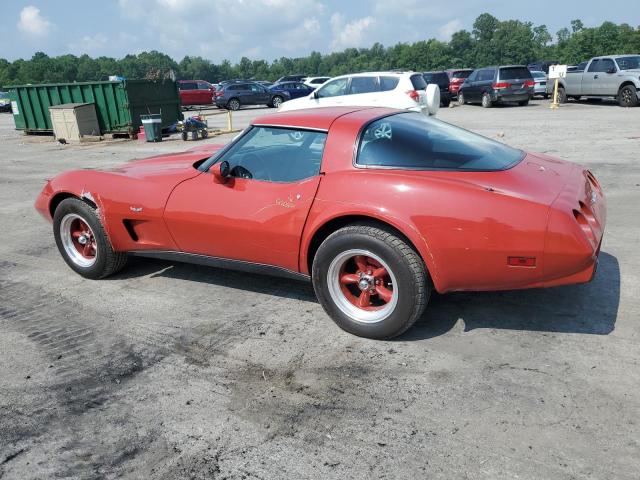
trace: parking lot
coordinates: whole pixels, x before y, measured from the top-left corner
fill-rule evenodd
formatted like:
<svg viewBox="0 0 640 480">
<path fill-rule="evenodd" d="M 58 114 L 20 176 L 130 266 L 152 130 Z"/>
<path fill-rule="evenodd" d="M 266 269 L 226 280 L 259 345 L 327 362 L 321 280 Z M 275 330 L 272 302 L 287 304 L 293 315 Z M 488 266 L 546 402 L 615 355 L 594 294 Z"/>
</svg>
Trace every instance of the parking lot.
<svg viewBox="0 0 640 480">
<path fill-rule="evenodd" d="M 285 478 L 590 479 L 638 479 L 640 459 L 640 108 L 624 109 L 611 102 L 569 103 L 552 112 L 547 101 L 535 100 L 526 107 L 483 108 L 469 105 L 439 110 L 439 118 L 509 144 L 589 165 L 608 197 L 608 221 L 596 277 L 590 284 L 543 290 L 435 295 L 418 323 L 398 340 L 384 342 L 361 339 L 339 330 L 318 305 L 310 284 L 190 265 L 134 258 L 123 272 L 100 282 L 85 280 L 67 267 L 56 249 L 51 228 L 32 207 L 45 179 L 71 168 L 107 168 L 135 158 L 183 150 L 199 144 L 229 142 L 231 135 L 184 143 L 177 134 L 159 144 L 117 139 L 79 145 L 61 145 L 46 136 L 25 136 L 13 130 L 12 115 L 0 116 L 0 479 L 64 478 L 245 479 Z M 273 111 L 259 108 L 234 112 L 234 125 L 243 129 L 253 117 Z M 220 116 L 211 121 L 222 126 L 226 120 Z"/>
</svg>

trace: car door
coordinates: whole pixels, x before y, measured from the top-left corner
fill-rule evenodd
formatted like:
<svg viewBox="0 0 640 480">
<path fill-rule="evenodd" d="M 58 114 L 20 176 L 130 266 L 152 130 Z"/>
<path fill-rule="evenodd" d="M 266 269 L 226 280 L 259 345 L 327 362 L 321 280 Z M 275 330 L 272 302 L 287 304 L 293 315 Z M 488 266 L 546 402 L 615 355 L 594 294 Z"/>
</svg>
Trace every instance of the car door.
<svg viewBox="0 0 640 480">
<path fill-rule="evenodd" d="M 476 84 L 478 76 L 479 70 L 474 70 L 471 74 L 463 83 L 459 91 L 464 95 L 465 101 L 473 101 L 474 95 L 474 91 L 476 88 Z"/>
<path fill-rule="evenodd" d="M 349 105 L 364 106 L 377 105 L 382 103 L 381 95 L 378 94 L 379 90 L 378 76 L 354 76 L 351 79 L 348 89 L 348 97 L 346 100 Z"/>
<path fill-rule="evenodd" d="M 225 184 L 217 183 L 207 169 L 211 166 L 204 163 L 205 172 L 178 185 L 173 191 L 167 203 L 164 215 L 166 223 L 176 243 L 183 252 L 277 266 L 298 272 L 298 259 L 301 234 L 320 181 L 320 165 L 327 133 L 318 131 L 261 126 L 253 127 L 209 163 L 228 160 L 232 175 Z"/>
<path fill-rule="evenodd" d="M 597 91 L 599 95 L 608 96 L 615 96 L 618 92 L 618 83 L 617 68 L 613 59 L 605 58 L 600 61 L 599 71 L 597 80 L 595 79 Z"/>
<path fill-rule="evenodd" d="M 337 106 L 345 104 L 345 97 L 349 80 L 349 77 L 342 77 L 327 82 L 318 89 L 313 97 L 311 97 L 314 101 L 313 106 Z"/>
<path fill-rule="evenodd" d="M 583 73 L 581 89 L 581 93 L 584 95 L 598 95 L 597 90 L 597 81 L 600 74 L 600 59 L 593 59 L 589 65 L 587 71 Z M 569 93 L 574 93 L 572 92 L 566 92 Z"/>
<path fill-rule="evenodd" d="M 256 83 L 248 84 L 250 91 L 251 104 L 256 105 L 265 105 L 270 103 L 270 94 L 266 88 Z"/>
<path fill-rule="evenodd" d="M 198 104 L 203 105 L 212 104 L 213 93 L 211 85 L 205 82 L 197 82 L 197 100 Z"/>
<path fill-rule="evenodd" d="M 474 84 L 473 95 L 473 101 L 481 101 L 484 93 L 492 90 L 492 85 L 494 81 L 496 70 L 494 69 L 480 69 L 477 80 Z"/>
<path fill-rule="evenodd" d="M 179 85 L 181 103 L 186 106 L 189 105 L 193 105 L 197 104 L 197 82 L 181 82 Z"/>
</svg>

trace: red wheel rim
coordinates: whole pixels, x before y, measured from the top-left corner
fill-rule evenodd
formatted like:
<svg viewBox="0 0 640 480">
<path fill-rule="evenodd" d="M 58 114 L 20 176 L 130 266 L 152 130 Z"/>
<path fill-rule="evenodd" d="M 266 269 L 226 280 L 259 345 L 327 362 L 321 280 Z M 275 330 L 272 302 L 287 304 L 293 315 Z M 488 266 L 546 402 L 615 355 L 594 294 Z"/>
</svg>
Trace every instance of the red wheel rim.
<svg viewBox="0 0 640 480">
<path fill-rule="evenodd" d="M 96 241 L 93 232 L 87 223 L 83 220 L 79 218 L 75 218 L 71 223 L 69 231 L 73 244 L 76 249 L 81 256 L 87 259 L 91 259 L 95 258 L 97 248 L 96 247 Z"/>
<path fill-rule="evenodd" d="M 340 270 L 339 276 L 340 288 L 345 297 L 353 306 L 366 311 L 374 311 L 384 309 L 388 303 L 392 301 L 394 294 L 392 280 L 386 268 L 374 258 L 366 255 L 357 255 L 344 262 Z"/>
</svg>

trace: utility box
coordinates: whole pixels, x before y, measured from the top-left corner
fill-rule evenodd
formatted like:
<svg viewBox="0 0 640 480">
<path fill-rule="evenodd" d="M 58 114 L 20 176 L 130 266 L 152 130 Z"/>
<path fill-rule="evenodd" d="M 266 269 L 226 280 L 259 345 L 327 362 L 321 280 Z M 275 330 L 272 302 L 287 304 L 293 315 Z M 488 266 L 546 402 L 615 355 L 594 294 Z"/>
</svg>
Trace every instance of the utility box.
<svg viewBox="0 0 640 480">
<path fill-rule="evenodd" d="M 100 136 L 100 129 L 96 113 L 95 106 L 93 103 L 69 103 L 49 107 L 49 111 L 54 135 L 56 139 L 68 142 L 79 142 L 83 141 L 84 137 L 96 137 Z"/>
</svg>

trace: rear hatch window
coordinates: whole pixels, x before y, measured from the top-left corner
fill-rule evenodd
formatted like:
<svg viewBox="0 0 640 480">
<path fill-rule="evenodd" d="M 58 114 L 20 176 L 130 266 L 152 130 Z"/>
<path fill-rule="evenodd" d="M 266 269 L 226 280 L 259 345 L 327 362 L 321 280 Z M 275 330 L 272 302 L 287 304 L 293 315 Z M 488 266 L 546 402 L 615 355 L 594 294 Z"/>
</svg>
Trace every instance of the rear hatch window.
<svg viewBox="0 0 640 480">
<path fill-rule="evenodd" d="M 423 73 L 423 77 L 427 83 L 434 83 L 440 85 L 449 85 L 449 79 L 446 73 L 442 72 L 436 73 Z"/>
<path fill-rule="evenodd" d="M 530 71 L 525 67 L 505 67 L 499 69 L 499 79 L 502 80 L 530 79 L 532 78 Z"/>
<path fill-rule="evenodd" d="M 411 81 L 414 89 L 417 90 L 424 90 L 427 88 L 427 84 L 424 79 L 422 75 L 418 74 L 416 74 L 411 76 Z"/>
</svg>

